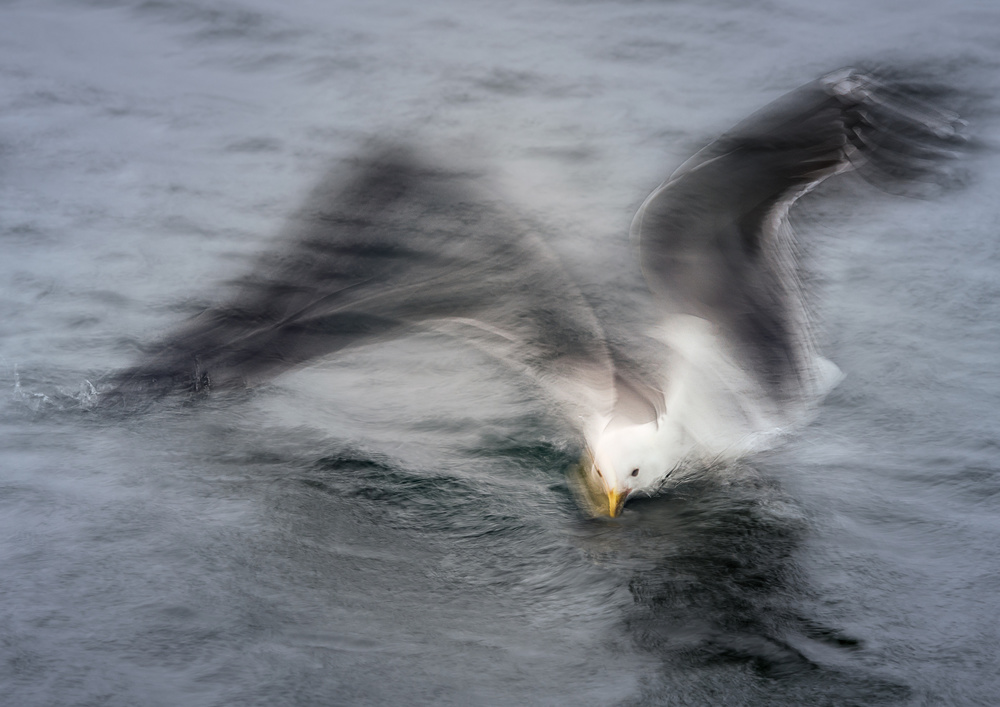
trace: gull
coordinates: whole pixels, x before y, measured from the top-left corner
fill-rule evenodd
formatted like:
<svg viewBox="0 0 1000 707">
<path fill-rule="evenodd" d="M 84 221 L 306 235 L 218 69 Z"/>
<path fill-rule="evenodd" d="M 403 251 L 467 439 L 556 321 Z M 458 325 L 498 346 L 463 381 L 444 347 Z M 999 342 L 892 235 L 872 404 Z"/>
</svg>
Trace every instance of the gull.
<svg viewBox="0 0 1000 707">
<path fill-rule="evenodd" d="M 827 179 L 853 170 L 898 181 L 922 179 L 960 140 L 958 116 L 923 104 L 901 87 L 854 69 L 840 69 L 798 88 L 743 121 L 688 159 L 643 201 L 629 229 L 656 317 L 628 343 L 612 341 L 587 298 L 542 237 L 541 229 L 483 185 L 483 173 L 430 161 L 406 146 L 377 145 L 324 178 L 233 294 L 151 345 L 134 365 L 116 375 L 101 399 L 107 403 L 256 385 L 285 371 L 346 349 L 429 330 L 447 333 L 476 346 L 535 379 L 580 436 L 584 450 L 581 477 L 594 514 L 618 516 L 628 498 L 658 493 L 678 469 L 694 464 L 736 458 L 767 447 L 807 420 L 843 374 L 818 352 L 788 213 L 797 200 Z"/>
</svg>

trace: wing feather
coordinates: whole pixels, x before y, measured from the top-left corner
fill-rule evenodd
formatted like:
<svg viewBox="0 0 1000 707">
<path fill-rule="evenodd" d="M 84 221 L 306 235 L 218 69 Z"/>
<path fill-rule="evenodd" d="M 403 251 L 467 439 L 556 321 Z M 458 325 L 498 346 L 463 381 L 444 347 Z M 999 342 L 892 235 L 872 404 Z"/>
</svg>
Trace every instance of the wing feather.
<svg viewBox="0 0 1000 707">
<path fill-rule="evenodd" d="M 633 222 L 632 235 L 638 241 L 643 272 L 651 289 L 657 295 L 666 315 L 694 315 L 715 324 L 733 355 L 776 401 L 800 393 L 816 360 L 804 307 L 795 239 L 787 222 L 788 211 L 798 198 L 832 175 L 871 165 L 902 178 L 912 178 L 938 165 L 958 138 L 958 117 L 926 106 L 897 89 L 854 71 L 843 69 L 791 92 L 747 119 L 689 159 L 643 203 Z"/>
<path fill-rule="evenodd" d="M 136 365 L 118 375 L 112 398 L 248 386 L 335 351 L 400 336 L 425 327 L 453 333 L 530 372 L 576 413 L 610 411 L 614 401 L 614 370 L 601 328 L 590 307 L 528 222 L 496 203 L 474 173 L 427 163 L 405 148 L 379 148 L 346 171 L 337 169 L 319 185 L 278 242 L 284 244 L 262 256 L 253 272 L 238 284 L 234 296 L 178 328 L 153 347 Z"/>
</svg>

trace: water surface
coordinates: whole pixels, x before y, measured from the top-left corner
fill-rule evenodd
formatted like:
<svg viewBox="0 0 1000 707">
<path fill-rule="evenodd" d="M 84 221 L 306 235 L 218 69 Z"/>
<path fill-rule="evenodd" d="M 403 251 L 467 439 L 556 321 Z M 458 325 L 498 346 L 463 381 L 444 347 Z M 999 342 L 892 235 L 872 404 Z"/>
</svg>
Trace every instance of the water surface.
<svg viewBox="0 0 1000 707">
<path fill-rule="evenodd" d="M 343 2 L 17 0 L 0 5 L 0 387 L 0 691 L 11 705 L 322 705 L 335 704 L 994 705 L 1000 698 L 995 617 L 1000 611 L 1000 246 L 996 202 L 1000 173 L 990 148 L 997 138 L 998 10 L 988 3 L 906 5 L 695 2 Z M 884 194 L 859 181 L 829 186 L 804 201 L 798 217 L 824 326 L 825 351 L 847 374 L 812 425 L 772 452 L 695 475 L 658 498 L 630 504 L 621 520 L 587 520 L 574 503 L 563 472 L 579 457 L 579 442 L 534 384 L 480 352 L 429 334 L 351 351 L 248 392 L 167 401 L 135 414 L 108 414 L 93 407 L 101 382 L 178 322 L 216 300 L 274 238 L 318 177 L 358 154 L 375 134 L 412 142 L 431 154 L 475 156 L 496 182 L 496 195 L 537 220 L 600 314 L 624 328 L 643 318 L 630 304 L 640 283 L 626 236 L 630 216 L 648 192 L 691 152 L 762 104 L 826 71 L 859 61 L 900 68 L 952 93 L 979 143 L 962 164 L 961 185 L 921 200 Z"/>
</svg>

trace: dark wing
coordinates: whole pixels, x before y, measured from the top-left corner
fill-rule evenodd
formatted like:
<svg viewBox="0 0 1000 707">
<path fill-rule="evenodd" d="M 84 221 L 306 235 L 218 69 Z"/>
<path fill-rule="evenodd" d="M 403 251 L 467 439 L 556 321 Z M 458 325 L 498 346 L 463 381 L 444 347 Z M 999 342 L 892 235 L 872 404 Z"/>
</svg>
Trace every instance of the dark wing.
<svg viewBox="0 0 1000 707">
<path fill-rule="evenodd" d="M 599 324 L 581 295 L 537 237 L 531 225 L 499 205 L 473 173 L 430 165 L 402 148 L 380 148 L 347 170 L 336 170 L 314 192 L 291 224 L 280 248 L 263 256 L 254 272 L 241 283 L 232 299 L 203 313 L 165 338 L 132 368 L 118 375 L 109 401 L 123 396 L 143 396 L 250 385 L 328 353 L 429 327 L 456 332 L 502 358 L 523 366 L 565 400 L 591 410 L 609 409 L 613 402 L 613 369 Z"/>
<path fill-rule="evenodd" d="M 898 179 L 913 179 L 940 162 L 957 139 L 958 117 L 934 110 L 865 75 L 845 69 L 797 89 L 746 120 L 691 158 L 647 199 L 632 222 L 646 280 L 670 314 L 692 314 L 716 324 L 741 364 L 751 371 L 771 396 L 779 400 L 798 392 L 814 358 L 801 295 L 795 245 L 786 218 L 789 207 L 801 195 L 832 175 L 858 167 Z"/>
</svg>

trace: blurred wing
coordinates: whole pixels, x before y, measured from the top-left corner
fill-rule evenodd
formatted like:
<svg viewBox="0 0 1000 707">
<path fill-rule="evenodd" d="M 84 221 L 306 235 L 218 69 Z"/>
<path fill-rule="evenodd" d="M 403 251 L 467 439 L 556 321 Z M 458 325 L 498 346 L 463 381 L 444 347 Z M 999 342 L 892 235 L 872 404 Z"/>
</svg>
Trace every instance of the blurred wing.
<svg viewBox="0 0 1000 707">
<path fill-rule="evenodd" d="M 923 106 L 898 90 L 847 69 L 801 87 L 746 120 L 692 157 L 646 199 L 634 219 L 633 228 L 646 280 L 669 315 L 693 315 L 714 325 L 739 365 L 777 402 L 803 393 L 815 371 L 815 357 L 805 315 L 793 235 L 787 223 L 787 212 L 796 199 L 831 175 L 859 167 L 898 179 L 915 179 L 951 154 L 946 150 L 956 139 L 957 117 Z"/>
<path fill-rule="evenodd" d="M 529 370 L 562 401 L 582 410 L 609 410 L 613 402 L 613 368 L 598 321 L 578 291 L 527 223 L 497 204 L 486 189 L 476 187 L 477 175 L 425 164 L 404 149 L 384 149 L 354 165 L 346 179 L 336 172 L 316 189 L 290 225 L 285 249 L 263 255 L 254 273 L 239 284 L 235 298 L 196 317 L 152 349 L 137 365 L 117 376 L 117 394 L 165 394 L 175 391 L 247 386 L 334 351 L 405 334 L 419 328 L 434 328 L 461 335 L 497 356 Z"/>
</svg>

